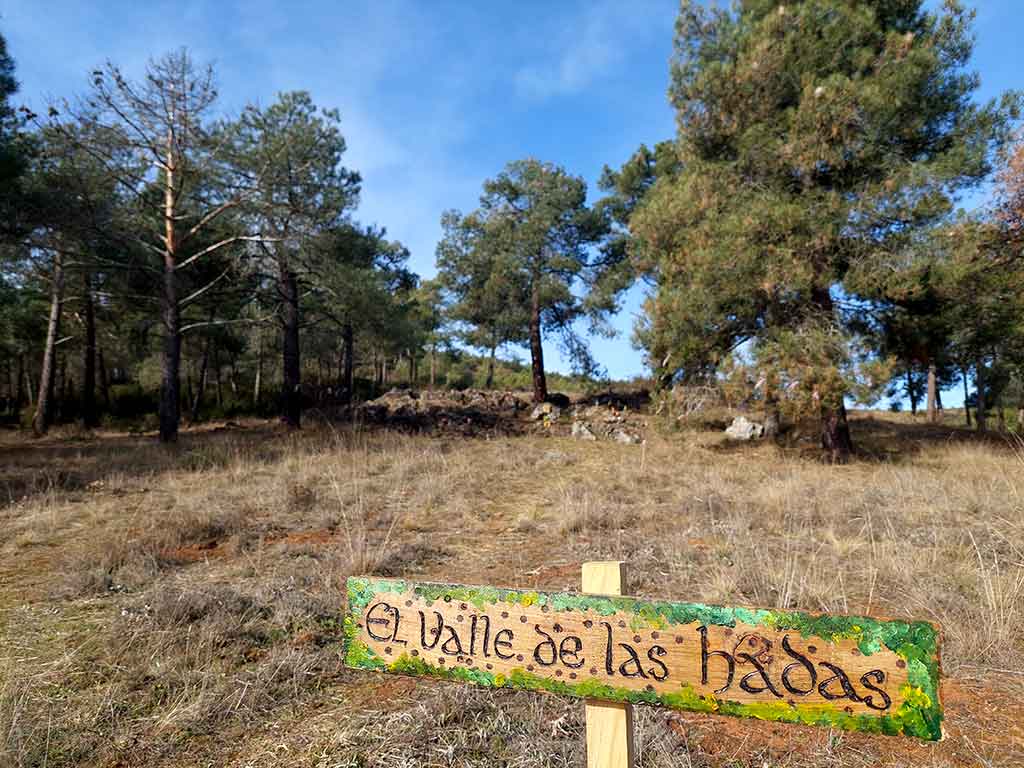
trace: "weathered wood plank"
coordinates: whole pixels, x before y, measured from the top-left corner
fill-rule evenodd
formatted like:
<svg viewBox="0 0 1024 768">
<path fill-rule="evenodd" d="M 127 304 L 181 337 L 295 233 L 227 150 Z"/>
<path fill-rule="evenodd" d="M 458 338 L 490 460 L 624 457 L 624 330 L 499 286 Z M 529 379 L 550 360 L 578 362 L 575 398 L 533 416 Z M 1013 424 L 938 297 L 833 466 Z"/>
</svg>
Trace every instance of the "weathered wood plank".
<svg viewBox="0 0 1024 768">
<path fill-rule="evenodd" d="M 939 634 L 930 623 L 644 600 L 635 598 L 423 583 L 355 577 L 348 580 L 349 611 L 345 621 L 347 667 L 433 677 L 490 686 L 549 691 L 566 695 L 823 726 L 935 740 L 941 738 L 942 711 L 939 696 Z"/>
</svg>

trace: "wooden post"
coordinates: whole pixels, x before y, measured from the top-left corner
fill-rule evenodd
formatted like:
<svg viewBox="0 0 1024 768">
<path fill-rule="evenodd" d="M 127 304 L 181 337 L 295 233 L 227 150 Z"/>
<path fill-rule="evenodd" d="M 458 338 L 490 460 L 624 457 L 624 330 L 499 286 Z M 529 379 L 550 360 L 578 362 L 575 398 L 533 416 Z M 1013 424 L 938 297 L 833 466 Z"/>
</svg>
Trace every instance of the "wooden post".
<svg viewBox="0 0 1024 768">
<path fill-rule="evenodd" d="M 620 703 L 589 700 L 585 703 L 586 713 L 587 768 L 633 768 L 634 760 L 633 727 L 633 713 L 631 705 Z M 626 576 L 625 563 L 616 561 L 582 563 L 582 592 L 603 595 L 621 595 L 625 586 Z"/>
</svg>

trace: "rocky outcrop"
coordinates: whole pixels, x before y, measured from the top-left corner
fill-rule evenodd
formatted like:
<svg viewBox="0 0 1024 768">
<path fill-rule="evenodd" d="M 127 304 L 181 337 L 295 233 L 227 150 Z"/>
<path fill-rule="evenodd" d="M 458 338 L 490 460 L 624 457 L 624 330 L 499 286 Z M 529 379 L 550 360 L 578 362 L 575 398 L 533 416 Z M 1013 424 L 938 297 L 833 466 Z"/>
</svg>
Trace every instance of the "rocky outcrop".
<svg viewBox="0 0 1024 768">
<path fill-rule="evenodd" d="M 749 441 L 755 439 L 759 439 L 763 436 L 764 430 L 763 425 L 749 420 L 745 417 L 741 415 L 734 418 L 733 422 L 725 429 L 725 433 L 728 438 L 738 441 Z"/>
</svg>

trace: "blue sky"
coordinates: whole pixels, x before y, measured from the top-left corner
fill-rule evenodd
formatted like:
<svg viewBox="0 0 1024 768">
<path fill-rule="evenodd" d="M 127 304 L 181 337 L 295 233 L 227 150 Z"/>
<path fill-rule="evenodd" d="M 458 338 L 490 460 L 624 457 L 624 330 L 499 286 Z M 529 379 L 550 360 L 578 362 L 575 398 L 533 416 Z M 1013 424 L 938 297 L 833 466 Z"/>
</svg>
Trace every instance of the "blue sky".
<svg viewBox="0 0 1024 768">
<path fill-rule="evenodd" d="M 109 58 L 131 75 L 141 73 L 149 57 L 186 45 L 198 60 L 216 64 L 223 112 L 235 115 L 248 101 L 270 103 L 281 90 L 308 89 L 319 104 L 340 109 L 349 149 L 345 161 L 365 177 L 359 219 L 380 224 L 412 250 L 412 267 L 423 276 L 433 275 L 440 214 L 447 208 L 473 209 L 483 180 L 496 174 L 508 161 L 528 156 L 557 162 L 588 180 L 592 191 L 603 164 L 620 164 L 641 142 L 652 143 L 674 134 L 674 115 L 667 102 L 668 67 L 677 3 L 673 0 L 578 0 L 505 2 L 457 0 L 382 0 L 338 2 L 271 2 L 267 0 L 223 0 L 215 2 L 0 0 L 0 32 L 6 37 L 22 86 L 19 101 L 38 106 L 85 90 L 89 71 Z M 1017 85 L 1013 76 L 1023 70 L 1024 17 L 1019 0 L 978 0 L 976 67 L 982 76 L 982 98 Z M 630 345 L 629 333 L 641 299 L 637 288 L 614 321 L 620 337 L 592 342 L 596 355 L 614 378 L 643 373 L 642 355 Z M 565 371 L 567 367 L 553 343 L 545 348 L 550 367 Z"/>
</svg>

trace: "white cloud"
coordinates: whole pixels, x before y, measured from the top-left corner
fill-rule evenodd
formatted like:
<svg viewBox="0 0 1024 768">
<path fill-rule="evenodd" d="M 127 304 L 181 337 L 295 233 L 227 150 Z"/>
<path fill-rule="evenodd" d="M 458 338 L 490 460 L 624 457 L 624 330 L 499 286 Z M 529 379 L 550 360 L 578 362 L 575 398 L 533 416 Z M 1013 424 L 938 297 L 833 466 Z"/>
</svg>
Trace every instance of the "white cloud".
<svg viewBox="0 0 1024 768">
<path fill-rule="evenodd" d="M 638 0 L 628 3 L 605 0 L 585 5 L 580 13 L 570 18 L 563 33 L 554 38 L 552 47 L 553 59 L 541 64 L 532 64 L 521 68 L 514 74 L 514 84 L 518 94 L 527 99 L 538 100 L 581 91 L 622 63 L 632 38 L 658 26 L 666 11 L 664 0 Z"/>
</svg>

